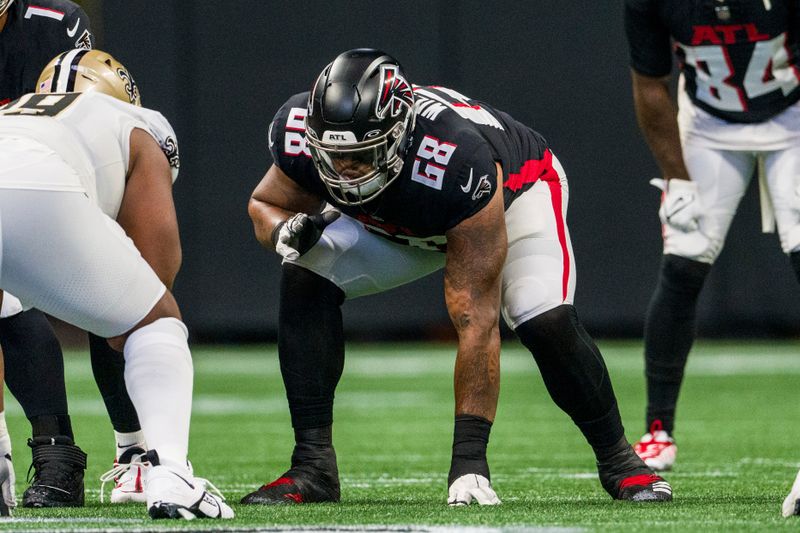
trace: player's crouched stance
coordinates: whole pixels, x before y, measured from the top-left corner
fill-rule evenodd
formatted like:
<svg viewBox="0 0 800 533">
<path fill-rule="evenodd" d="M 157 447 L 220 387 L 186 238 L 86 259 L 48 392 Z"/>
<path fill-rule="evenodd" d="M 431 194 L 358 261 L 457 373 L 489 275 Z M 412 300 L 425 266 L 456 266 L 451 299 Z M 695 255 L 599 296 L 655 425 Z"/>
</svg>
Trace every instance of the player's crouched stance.
<svg viewBox="0 0 800 533">
<path fill-rule="evenodd" d="M 124 352 L 126 384 L 150 449 L 144 458 L 150 465 L 145 483 L 146 504 L 152 518 L 232 518 L 234 513 L 221 497 L 207 492 L 208 481 L 194 477 L 187 460 L 193 377 L 192 359 L 187 342 L 188 333 L 177 305 L 164 280 L 170 283 L 182 260 L 171 187 L 179 166 L 175 133 L 161 114 L 140 107 L 139 90 L 127 70 L 107 54 L 99 51 L 73 50 L 56 57 L 43 71 L 36 94 L 27 94 L 0 110 L 0 286 L 31 306 L 108 339 L 113 348 Z"/>
<path fill-rule="evenodd" d="M 269 130 L 274 164 L 253 193 L 249 208 L 259 242 L 283 256 L 279 322 L 279 355 L 296 441 L 289 471 L 242 499 L 247 504 L 337 502 L 341 496 L 332 435 L 334 392 L 343 370 L 344 354 L 341 307 L 343 300 L 385 291 L 443 268 L 446 306 L 459 337 L 455 368 L 455 425 L 447 499 L 453 505 L 501 503 L 492 487 L 486 451 L 499 393 L 500 314 L 515 331 L 535 358 L 552 399 L 573 419 L 595 452 L 601 484 L 615 500 L 670 501 L 672 487 L 642 462 L 625 438 L 615 396 L 601 354 L 583 328 L 572 304 L 575 286 L 574 261 L 566 223 L 568 188 L 564 171 L 542 137 L 508 115 L 442 86 L 411 87 L 395 59 L 377 50 L 361 49 L 343 53 L 322 71 L 310 93 L 296 94 L 279 110 Z"/>
</svg>

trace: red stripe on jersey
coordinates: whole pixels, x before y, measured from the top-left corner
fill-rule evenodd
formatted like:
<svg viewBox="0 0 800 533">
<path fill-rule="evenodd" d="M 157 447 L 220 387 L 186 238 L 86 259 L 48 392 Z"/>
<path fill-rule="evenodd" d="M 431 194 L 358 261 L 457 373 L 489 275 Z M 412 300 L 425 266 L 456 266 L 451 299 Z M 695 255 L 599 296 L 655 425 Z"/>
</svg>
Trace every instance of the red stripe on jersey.
<svg viewBox="0 0 800 533">
<path fill-rule="evenodd" d="M 515 192 L 519 190 L 526 184 L 535 182 L 540 179 L 547 181 L 559 181 L 558 173 L 552 168 L 552 154 L 550 150 L 546 150 L 541 160 L 536 160 L 532 159 L 525 162 L 520 169 L 519 173 L 509 173 L 509 178 L 504 182 L 503 186 Z"/>
</svg>

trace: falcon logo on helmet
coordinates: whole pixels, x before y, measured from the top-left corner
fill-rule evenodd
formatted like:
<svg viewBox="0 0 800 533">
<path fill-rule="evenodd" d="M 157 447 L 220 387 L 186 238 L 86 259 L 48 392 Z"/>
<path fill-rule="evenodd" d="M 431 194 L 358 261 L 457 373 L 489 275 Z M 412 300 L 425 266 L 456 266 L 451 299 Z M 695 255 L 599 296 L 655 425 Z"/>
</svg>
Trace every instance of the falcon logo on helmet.
<svg viewBox="0 0 800 533">
<path fill-rule="evenodd" d="M 0 16 L 2 16 L 10 7 L 14 0 L 0 0 Z"/>
<path fill-rule="evenodd" d="M 381 85 L 382 89 L 380 98 L 377 100 L 375 112 L 376 116 L 384 118 L 388 110 L 391 117 L 397 117 L 401 112 L 404 106 L 411 108 L 414 104 L 414 94 L 411 86 L 398 71 L 397 65 L 381 65 Z"/>
</svg>

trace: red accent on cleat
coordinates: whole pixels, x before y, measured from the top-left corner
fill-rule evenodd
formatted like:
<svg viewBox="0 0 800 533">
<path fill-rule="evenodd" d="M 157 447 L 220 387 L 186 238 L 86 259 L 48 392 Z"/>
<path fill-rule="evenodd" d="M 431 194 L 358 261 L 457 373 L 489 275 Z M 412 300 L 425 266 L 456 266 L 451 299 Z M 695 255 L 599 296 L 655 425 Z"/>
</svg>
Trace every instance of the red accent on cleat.
<svg viewBox="0 0 800 533">
<path fill-rule="evenodd" d="M 627 477 L 621 481 L 619 489 L 621 490 L 627 487 L 632 486 L 645 486 L 658 481 L 663 481 L 663 478 L 657 475 L 651 474 L 644 474 Z"/>
<path fill-rule="evenodd" d="M 266 489 L 277 486 L 294 484 L 296 482 L 292 478 L 286 477 L 281 477 L 270 483 L 263 486 L 262 489 Z"/>
<path fill-rule="evenodd" d="M 296 502 L 297 503 L 303 503 L 303 498 L 301 494 L 299 493 L 288 493 L 284 495 L 285 498 L 290 499 Z"/>
</svg>

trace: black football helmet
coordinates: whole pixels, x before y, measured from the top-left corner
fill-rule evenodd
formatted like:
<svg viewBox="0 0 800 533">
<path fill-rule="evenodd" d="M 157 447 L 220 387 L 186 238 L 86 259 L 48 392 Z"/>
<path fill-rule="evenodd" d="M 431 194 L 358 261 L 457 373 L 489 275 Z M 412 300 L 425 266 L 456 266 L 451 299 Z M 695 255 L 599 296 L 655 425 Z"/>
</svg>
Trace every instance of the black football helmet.
<svg viewBox="0 0 800 533">
<path fill-rule="evenodd" d="M 306 140 L 316 167 L 324 184 L 336 200 L 347 205 L 361 205 L 375 198 L 400 174 L 414 125 L 414 93 L 411 85 L 406 79 L 398 62 L 386 53 L 373 49 L 354 49 L 341 54 L 321 72 L 310 93 L 306 121 Z"/>
</svg>

